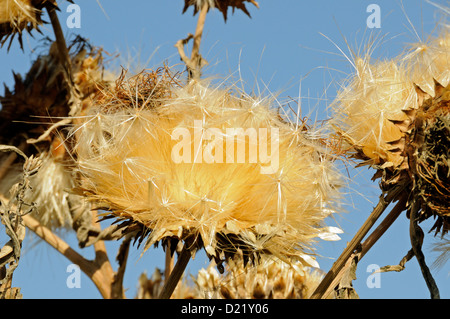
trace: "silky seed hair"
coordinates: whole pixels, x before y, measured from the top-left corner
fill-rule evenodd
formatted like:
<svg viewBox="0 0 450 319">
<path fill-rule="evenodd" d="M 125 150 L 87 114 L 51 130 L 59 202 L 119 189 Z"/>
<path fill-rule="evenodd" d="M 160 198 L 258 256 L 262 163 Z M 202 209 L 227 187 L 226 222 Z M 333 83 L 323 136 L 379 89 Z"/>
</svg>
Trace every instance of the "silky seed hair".
<svg viewBox="0 0 450 319">
<path fill-rule="evenodd" d="M 94 103 L 83 115 L 81 124 L 74 127 L 72 133 L 77 139 L 75 150 L 80 178 L 79 189 L 87 197 L 119 219 L 130 219 L 149 228 L 146 247 L 171 238 L 185 241 L 194 238 L 199 248 L 204 248 L 208 256 L 220 262 L 233 256 L 240 247 L 250 259 L 259 254 L 272 254 L 286 260 L 297 259 L 309 265 L 316 263 L 310 254 L 316 237 L 336 230 L 325 226 L 324 221 L 339 205 L 340 174 L 322 143 L 293 133 L 291 123 L 280 119 L 279 112 L 270 108 L 270 100 L 251 97 L 241 92 L 213 86 L 207 81 L 197 82 L 193 81 L 187 85 L 176 85 L 171 77 L 161 77 L 159 81 L 149 83 L 143 73 L 115 87 L 129 88 L 121 91 L 104 91 L 97 101 L 110 101 L 106 104 Z M 264 129 L 268 133 L 261 138 L 232 139 L 231 149 L 236 157 L 240 143 L 246 147 L 243 161 L 230 160 L 224 146 L 220 155 L 220 149 L 228 135 L 227 129 Z M 265 148 L 278 156 L 275 171 L 264 174 L 260 172 L 269 165 L 260 158 L 252 162 L 249 150 Z M 180 137 L 190 137 L 187 147 L 179 152 Z M 181 162 L 173 159 L 174 149 L 177 155 L 189 153 Z M 153 93 L 171 91 L 168 95 L 158 96 Z M 173 136 L 178 128 L 184 134 Z M 278 151 L 272 146 L 272 141 L 277 144 Z M 128 91 L 129 95 L 125 97 L 120 95 Z"/>
<path fill-rule="evenodd" d="M 450 65 L 449 61 L 450 43 L 448 30 L 445 26 L 438 36 L 422 42 L 410 45 L 403 53 L 396 58 L 376 61 L 367 56 L 355 59 L 356 72 L 342 88 L 333 103 L 334 117 L 331 121 L 334 130 L 344 141 L 343 146 L 347 153 L 358 160 L 359 165 L 368 165 L 377 170 L 372 179 L 381 179 L 381 190 L 388 192 L 397 186 L 404 186 L 414 199 L 419 201 L 420 213 L 420 222 L 432 216 L 437 219 L 431 230 L 445 234 L 450 228 L 450 212 L 448 205 L 450 194 L 448 147 L 450 140 L 450 115 L 449 100 Z"/>
</svg>

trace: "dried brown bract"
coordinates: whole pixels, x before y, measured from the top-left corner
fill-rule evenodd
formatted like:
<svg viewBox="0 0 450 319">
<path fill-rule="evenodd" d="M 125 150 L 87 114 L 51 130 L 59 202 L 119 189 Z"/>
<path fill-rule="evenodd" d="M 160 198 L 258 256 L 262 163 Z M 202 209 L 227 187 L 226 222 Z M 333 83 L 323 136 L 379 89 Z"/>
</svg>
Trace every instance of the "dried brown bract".
<svg viewBox="0 0 450 319">
<path fill-rule="evenodd" d="M 448 33 L 444 32 L 440 37 L 428 42 L 415 45 L 403 55 L 393 60 L 372 62 L 369 56 L 356 59 L 357 76 L 353 77 L 348 85 L 343 87 L 334 103 L 335 117 L 332 121 L 335 130 L 344 141 L 350 155 L 359 161 L 359 165 L 369 165 L 377 170 L 373 179 L 380 178 L 383 191 L 390 192 L 395 186 L 404 185 L 412 195 L 410 202 L 418 200 L 420 209 L 419 217 L 421 221 L 432 216 L 438 218 L 433 229 L 444 234 L 450 229 L 448 203 L 450 193 L 449 170 L 449 102 L 450 66 L 448 59 L 450 44 Z"/>
<path fill-rule="evenodd" d="M 6 41 L 10 38 L 9 48 L 16 34 L 18 36 L 18 40 L 20 44 L 21 48 L 23 48 L 22 35 L 24 31 L 30 33 L 35 29 L 39 32 L 39 25 L 43 24 L 42 16 L 43 12 L 41 11 L 47 6 L 53 8 L 57 8 L 57 4 L 55 0 L 0 0 L 0 45 L 3 46 Z"/>
<path fill-rule="evenodd" d="M 206 4 L 211 8 L 217 8 L 223 15 L 225 22 L 227 19 L 228 10 L 231 6 L 233 13 L 235 9 L 241 10 L 250 17 L 250 14 L 245 5 L 247 1 L 248 2 L 259 8 L 259 6 L 257 2 L 253 0 L 185 0 L 185 4 L 183 9 L 183 13 L 186 12 L 189 7 L 192 6 L 194 7 L 194 16 Z"/>
</svg>

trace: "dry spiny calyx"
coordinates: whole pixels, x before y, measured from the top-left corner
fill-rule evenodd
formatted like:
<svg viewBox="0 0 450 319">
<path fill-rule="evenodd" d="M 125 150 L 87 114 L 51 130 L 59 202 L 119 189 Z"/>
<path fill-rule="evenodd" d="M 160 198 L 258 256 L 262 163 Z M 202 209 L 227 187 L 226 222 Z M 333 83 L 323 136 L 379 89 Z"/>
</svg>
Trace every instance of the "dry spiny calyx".
<svg viewBox="0 0 450 319">
<path fill-rule="evenodd" d="M 54 9 L 58 8 L 57 4 L 55 0 L 0 0 L 0 45 L 3 46 L 6 41 L 11 37 L 9 47 L 17 33 L 21 48 L 23 48 L 22 37 L 23 32 L 25 31 L 31 34 L 32 29 L 40 32 L 39 27 L 43 22 L 42 17 L 44 7 L 47 7 Z"/>
<path fill-rule="evenodd" d="M 338 208 L 341 177 L 322 142 L 313 131 L 308 131 L 287 119 L 281 120 L 279 112 L 269 107 L 269 101 L 249 96 L 244 93 L 213 86 L 206 81 L 192 81 L 184 86 L 166 69 L 155 78 L 154 71 L 139 74 L 129 79 L 121 77 L 113 88 L 99 92 L 91 105 L 82 112 L 83 122 L 73 127 L 73 135 L 76 139 L 74 150 L 78 166 L 80 192 L 107 212 L 107 216 L 123 221 L 124 234 L 129 226 L 135 232 L 140 226 L 139 240 L 147 239 L 144 249 L 160 242 L 164 247 L 170 242 L 172 250 L 182 241 L 191 252 L 204 248 L 208 257 L 214 259 L 220 271 L 223 263 L 241 251 L 245 262 L 257 260 L 262 254 L 270 254 L 287 261 L 296 260 L 316 267 L 315 260 L 310 255 L 315 238 L 336 239 L 337 228 L 324 226 L 324 219 Z"/>
<path fill-rule="evenodd" d="M 236 9 L 242 10 L 244 13 L 250 17 L 250 14 L 245 5 L 245 2 L 248 2 L 259 8 L 258 2 L 251 0 L 185 0 L 185 5 L 183 9 L 183 14 L 190 6 L 194 6 L 194 15 L 203 8 L 204 5 L 208 5 L 208 8 L 217 8 L 223 15 L 225 21 L 227 20 L 228 8 L 231 7 L 233 11 Z"/>
<path fill-rule="evenodd" d="M 4 95 L 0 97 L 1 108 L 0 113 L 0 121 L 1 142 L 8 145 L 10 140 L 25 133 L 28 139 L 38 139 L 53 123 L 48 124 L 49 120 L 60 119 L 68 116 L 71 110 L 71 95 L 69 84 L 72 80 L 68 78 L 68 75 L 58 58 L 58 49 L 54 41 L 49 47 L 49 52 L 39 56 L 33 63 L 31 68 L 23 79 L 20 74 L 13 73 L 15 82 L 13 91 L 6 87 Z M 70 57 L 74 84 L 80 95 L 81 103 L 105 84 L 102 80 L 102 57 L 101 50 L 91 47 L 84 39 L 77 37 L 69 48 L 71 50 Z M 43 141 L 51 142 L 51 138 L 47 138 Z"/>
<path fill-rule="evenodd" d="M 161 292 L 163 288 L 164 280 L 162 273 L 157 267 L 154 272 L 150 278 L 148 278 L 146 272 L 142 273 L 139 279 L 138 283 L 139 283 L 137 292 L 136 299 L 157 299 Z M 171 296 L 172 299 L 203 299 L 203 296 L 198 294 L 196 288 L 186 279 L 184 279 L 179 281 Z"/>
<path fill-rule="evenodd" d="M 377 170 L 373 179 L 381 178 L 381 190 L 388 192 L 401 184 L 411 195 L 408 206 L 411 207 L 411 201 L 417 201 L 421 209 L 419 215 L 420 222 L 432 216 L 437 219 L 433 229 L 444 234 L 450 229 L 450 216 L 448 205 L 450 193 L 449 171 L 450 107 L 449 109 L 450 71 L 449 57 L 450 51 L 450 37 L 446 31 L 441 36 L 428 42 L 415 45 L 404 54 L 394 60 L 371 62 L 369 56 L 356 59 L 355 64 L 357 75 L 351 79 L 349 84 L 340 91 L 334 104 L 335 116 L 333 123 L 335 130 L 342 138 L 351 156 L 361 161 L 359 165 L 369 165 Z"/>
</svg>

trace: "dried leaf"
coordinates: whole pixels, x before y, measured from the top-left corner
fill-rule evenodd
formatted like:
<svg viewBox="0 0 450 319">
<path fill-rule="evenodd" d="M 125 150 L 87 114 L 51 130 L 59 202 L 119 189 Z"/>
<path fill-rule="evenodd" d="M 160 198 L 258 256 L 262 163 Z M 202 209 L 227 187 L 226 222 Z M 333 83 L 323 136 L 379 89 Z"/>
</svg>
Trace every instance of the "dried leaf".
<svg viewBox="0 0 450 319">
<path fill-rule="evenodd" d="M 336 289 L 335 293 L 336 299 L 360 299 L 354 288 L 351 281 L 356 280 L 356 274 L 358 254 L 351 259 L 349 267 L 347 267 Z"/>
</svg>

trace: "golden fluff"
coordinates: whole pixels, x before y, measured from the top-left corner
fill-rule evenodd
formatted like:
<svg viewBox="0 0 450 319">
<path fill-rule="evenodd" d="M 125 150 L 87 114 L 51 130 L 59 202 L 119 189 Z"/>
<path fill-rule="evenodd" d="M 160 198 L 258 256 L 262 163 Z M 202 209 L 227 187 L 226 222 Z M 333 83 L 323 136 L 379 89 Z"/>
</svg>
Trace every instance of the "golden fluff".
<svg viewBox="0 0 450 319">
<path fill-rule="evenodd" d="M 323 226 L 323 220 L 333 211 L 339 195 L 340 177 L 333 163 L 324 151 L 321 141 L 307 137 L 303 127 L 298 127 L 282 119 L 266 100 L 253 98 L 240 92 L 240 97 L 229 90 L 210 86 L 205 82 L 192 82 L 185 86 L 177 85 L 174 79 L 169 76 L 155 78 L 154 72 L 140 74 L 127 80 L 120 79 L 114 90 L 104 92 L 85 112 L 82 123 L 72 129 L 77 141 L 75 148 L 80 176 L 80 188 L 84 194 L 117 217 L 135 221 L 149 228 L 147 247 L 164 239 L 173 239 L 194 242 L 197 248 L 205 248 L 207 255 L 219 263 L 239 251 L 250 258 L 261 253 L 273 254 L 285 259 L 293 257 L 315 265 L 313 258 L 305 254 L 311 246 L 314 237 L 335 238 L 339 236 L 328 236 L 337 229 Z M 230 138 L 239 128 L 251 135 Z"/>
<path fill-rule="evenodd" d="M 9 23 L 13 26 L 22 24 L 23 23 L 37 24 L 36 15 L 36 10 L 32 4 L 30 0 L 0 0 L 0 23 Z"/>
<path fill-rule="evenodd" d="M 440 36 L 429 41 L 412 45 L 405 53 L 391 60 L 383 61 L 371 61 L 369 56 L 355 59 L 356 72 L 344 86 L 333 103 L 334 117 L 331 121 L 335 131 L 342 136 L 351 155 L 361 161 L 359 165 L 369 165 L 377 170 L 374 178 L 381 178 L 381 185 L 384 191 L 389 191 L 394 186 L 403 185 L 407 191 L 412 193 L 411 198 L 417 199 L 421 208 L 420 221 L 434 215 L 438 217 L 433 228 L 444 233 L 450 229 L 450 211 L 449 206 L 450 192 L 448 148 L 450 144 L 450 35 L 445 29 Z"/>
</svg>

